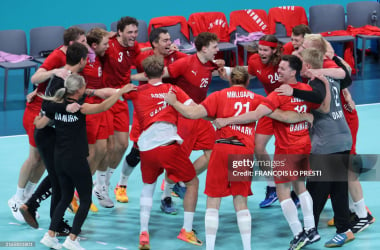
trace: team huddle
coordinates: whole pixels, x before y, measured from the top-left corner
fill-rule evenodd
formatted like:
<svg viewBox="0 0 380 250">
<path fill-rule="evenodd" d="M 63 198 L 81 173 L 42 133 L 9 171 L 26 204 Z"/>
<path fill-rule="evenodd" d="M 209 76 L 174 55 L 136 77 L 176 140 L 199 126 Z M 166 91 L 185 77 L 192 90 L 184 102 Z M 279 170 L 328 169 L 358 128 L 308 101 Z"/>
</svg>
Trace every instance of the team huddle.
<svg viewBox="0 0 380 250">
<path fill-rule="evenodd" d="M 203 244 L 192 227 L 198 198 L 199 174 L 207 170 L 205 189 L 207 204 L 205 215 L 206 250 L 214 249 L 218 229 L 221 198 L 232 195 L 239 229 L 244 250 L 251 250 L 251 214 L 247 205 L 247 197 L 252 195 L 250 178 L 230 179 L 229 156 L 250 155 L 255 157 L 262 171 L 317 171 L 325 174 L 308 178 L 299 175 L 267 176 L 267 194 L 260 207 L 267 207 L 279 200 L 282 211 L 292 233 L 289 249 L 300 249 L 321 239 L 318 230 L 319 217 L 330 195 L 335 217 L 328 223 L 336 226 L 336 234 L 325 243 L 325 247 L 337 247 L 355 239 L 354 233 L 359 233 L 376 220 L 366 208 L 360 183 L 349 167 L 351 159 L 356 153 L 356 136 L 358 129 L 358 118 L 354 103 L 347 88 L 351 84 L 350 67 L 344 60 L 336 55 L 328 42 L 304 25 L 294 26 L 290 42 L 283 46 L 274 35 L 264 35 L 258 41 L 258 49 L 250 57 L 247 66 L 226 67 L 224 59 L 215 59 L 219 51 L 217 35 L 207 32 L 199 33 L 194 42 L 197 53 L 190 55 L 180 52 L 172 42 L 168 29 L 154 28 L 149 34 L 150 48 L 141 48 L 136 40 L 138 33 L 138 21 L 132 17 L 123 17 L 118 21 L 116 34 L 95 27 L 87 33 L 77 27 L 68 28 L 64 34 L 64 44 L 50 54 L 30 80 L 38 87 L 28 97 L 23 123 L 29 138 L 30 149 L 28 158 L 21 169 L 16 193 L 8 202 L 16 219 L 38 229 L 38 209 L 42 201 L 51 196 L 49 229 L 39 242 L 52 249 L 81 249 L 78 236 L 89 211 L 97 212 L 98 208 L 92 202 L 92 193 L 102 207 L 113 208 L 115 203 L 109 196 L 110 179 L 118 165 L 122 163 L 120 179 L 114 191 L 117 202 L 128 203 L 127 189 L 128 179 L 134 169 L 140 162 L 143 186 L 140 197 L 140 226 L 139 249 L 150 249 L 149 221 L 157 179 L 163 172 L 165 176 L 162 186 L 161 209 L 166 214 L 177 214 L 172 199 L 173 192 L 183 199 L 183 225 L 176 238 L 198 246 Z M 206 95 L 214 75 L 230 82 L 230 87 Z M 265 89 L 266 97 L 247 90 L 251 77 L 257 77 Z M 275 136 L 275 151 L 273 160 L 267 153 L 266 146 L 273 135 Z M 76 214 L 71 227 L 63 218 L 67 209 Z M 189 156 L 193 150 L 202 150 L 203 154 L 192 163 Z M 130 132 L 128 101 L 133 102 L 133 120 Z M 273 169 L 264 162 L 287 162 Z M 131 150 L 123 160 L 130 139 L 134 143 Z M 46 168 L 48 175 L 35 188 Z M 298 217 L 298 205 L 303 213 L 303 224 Z M 62 245 L 57 236 L 67 236 Z M 130 75 L 133 65 L 137 70 L 138 74 Z M 140 81 L 138 86 L 131 84 L 131 80 Z M 332 169 L 328 174 L 322 166 Z"/>
</svg>

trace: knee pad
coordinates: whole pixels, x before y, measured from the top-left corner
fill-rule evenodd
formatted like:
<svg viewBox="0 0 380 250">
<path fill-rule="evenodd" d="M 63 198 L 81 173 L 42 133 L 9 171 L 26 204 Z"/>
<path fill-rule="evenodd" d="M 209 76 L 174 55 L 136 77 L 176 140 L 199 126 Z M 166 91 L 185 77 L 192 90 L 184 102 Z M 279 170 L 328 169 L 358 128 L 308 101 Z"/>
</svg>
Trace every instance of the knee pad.
<svg viewBox="0 0 380 250">
<path fill-rule="evenodd" d="M 126 157 L 126 161 L 130 167 L 134 167 L 137 166 L 137 165 L 140 161 L 140 153 L 139 149 L 135 148 L 136 147 L 132 147 L 131 151 Z"/>
</svg>

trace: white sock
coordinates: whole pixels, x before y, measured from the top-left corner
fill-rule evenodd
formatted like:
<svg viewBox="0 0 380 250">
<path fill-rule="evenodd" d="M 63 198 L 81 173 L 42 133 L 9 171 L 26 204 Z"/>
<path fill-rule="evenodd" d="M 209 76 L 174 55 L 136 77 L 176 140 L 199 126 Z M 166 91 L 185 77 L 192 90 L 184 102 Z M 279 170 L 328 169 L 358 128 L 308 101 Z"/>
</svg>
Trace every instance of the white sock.
<svg viewBox="0 0 380 250">
<path fill-rule="evenodd" d="M 175 184 L 172 184 L 168 183 L 165 179 L 164 182 L 165 180 L 164 190 L 161 197 L 161 200 L 165 199 L 167 197 L 171 197 L 171 194 L 173 190 L 173 188 Z"/>
<path fill-rule="evenodd" d="M 186 187 L 185 183 L 181 181 L 177 183 L 182 187 Z"/>
<path fill-rule="evenodd" d="M 250 250 L 251 248 L 251 215 L 248 209 L 244 209 L 237 212 L 236 213 L 237 217 L 237 221 L 239 229 L 241 236 L 243 247 L 244 250 Z"/>
<path fill-rule="evenodd" d="M 276 186 L 274 182 L 273 177 L 267 177 L 266 176 L 267 186 L 271 187 L 275 187 Z"/>
<path fill-rule="evenodd" d="M 127 186 L 128 177 L 130 176 L 133 171 L 135 167 L 133 167 L 129 166 L 126 160 L 123 163 L 123 164 L 122 168 L 118 185 L 121 186 Z"/>
<path fill-rule="evenodd" d="M 300 201 L 302 213 L 303 213 L 304 227 L 307 231 L 308 230 L 312 228 L 315 228 L 315 224 L 313 212 L 313 201 L 311 196 L 309 192 L 307 191 L 304 192 L 298 195 Z"/>
<path fill-rule="evenodd" d="M 96 186 L 98 187 L 102 187 L 106 185 L 107 175 L 107 170 L 105 171 L 101 171 L 97 170 L 96 173 Z"/>
<path fill-rule="evenodd" d="M 368 213 L 366 209 L 366 204 L 365 206 L 364 198 L 363 198 L 357 202 L 354 202 L 354 206 L 356 215 L 360 218 L 365 218 L 367 217 L 367 213 Z"/>
<path fill-rule="evenodd" d="M 24 194 L 25 199 L 29 199 L 32 195 L 36 186 L 37 183 L 33 183 L 30 181 L 28 181 L 25 187 Z"/>
<path fill-rule="evenodd" d="M 284 200 L 280 203 L 284 216 L 286 219 L 289 225 L 294 236 L 296 236 L 301 232 L 303 231 L 302 225 L 300 221 L 299 221 L 297 208 L 296 207 L 292 199 L 290 198 L 285 200 Z"/>
<path fill-rule="evenodd" d="M 15 197 L 17 199 L 15 200 L 22 201 L 24 200 L 24 196 L 25 188 L 21 188 L 17 186 Z"/>
<path fill-rule="evenodd" d="M 154 184 L 144 184 L 143 187 L 140 198 L 140 233 L 144 231 L 148 232 L 148 228 L 150 216 L 153 200 L 153 195 L 156 183 L 152 183 Z"/>
<path fill-rule="evenodd" d="M 193 221 L 194 217 L 194 212 L 186 212 L 185 210 L 184 215 L 184 221 L 183 228 L 184 228 L 186 232 L 191 232 L 192 230 Z"/>
<path fill-rule="evenodd" d="M 110 180 L 115 170 L 115 169 L 108 167 L 107 172 L 107 174 L 106 183 L 105 183 L 107 187 L 110 186 Z"/>
<path fill-rule="evenodd" d="M 351 213 L 356 213 L 355 206 L 354 207 L 354 202 L 350 194 L 348 196 L 349 205 L 349 209 Z"/>
<path fill-rule="evenodd" d="M 206 250 L 214 250 L 215 245 L 216 235 L 218 229 L 219 219 L 219 213 L 218 209 L 211 208 L 207 208 L 206 210 L 205 217 L 205 223 L 206 243 Z"/>
</svg>

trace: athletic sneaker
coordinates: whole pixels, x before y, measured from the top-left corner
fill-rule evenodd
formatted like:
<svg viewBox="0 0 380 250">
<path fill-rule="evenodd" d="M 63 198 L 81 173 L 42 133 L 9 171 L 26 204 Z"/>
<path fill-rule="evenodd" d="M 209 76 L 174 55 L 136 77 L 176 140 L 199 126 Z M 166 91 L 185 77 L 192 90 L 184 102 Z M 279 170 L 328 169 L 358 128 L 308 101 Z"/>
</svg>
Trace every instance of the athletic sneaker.
<svg viewBox="0 0 380 250">
<path fill-rule="evenodd" d="M 160 205 L 161 210 L 165 213 L 174 215 L 177 214 L 177 209 L 175 208 L 171 197 L 167 197 L 162 200 L 161 201 L 161 207 Z"/>
<path fill-rule="evenodd" d="M 173 192 L 178 195 L 179 198 L 184 199 L 185 194 L 187 189 L 186 187 L 182 187 L 179 183 L 176 183 L 173 188 Z"/>
<path fill-rule="evenodd" d="M 304 230 L 298 234 L 298 235 L 294 237 L 290 243 L 290 247 L 289 250 L 298 250 L 300 249 L 308 243 L 309 239 Z"/>
<path fill-rule="evenodd" d="M 26 204 L 22 204 L 19 209 L 26 223 L 32 227 L 36 229 L 40 228 L 39 227 L 39 225 L 36 219 L 36 210 L 30 209 L 29 208 Z"/>
<path fill-rule="evenodd" d="M 22 223 L 26 222 L 25 221 L 24 218 L 19 209 L 20 207 L 23 203 L 21 200 L 16 199 L 15 195 L 14 197 L 13 195 L 8 201 L 8 205 L 11 210 L 12 214 L 16 220 Z"/>
<path fill-rule="evenodd" d="M 363 218 L 358 218 L 360 217 L 356 216 L 354 221 L 351 224 L 351 231 L 354 233 L 358 233 L 362 231 L 368 227 L 371 223 L 369 222 L 373 220 L 373 217 L 368 213 L 367 212 L 367 217 Z"/>
<path fill-rule="evenodd" d="M 101 206 L 106 208 L 110 208 L 114 207 L 114 205 L 113 201 L 109 198 L 108 193 L 108 191 L 104 185 L 102 188 L 102 190 L 99 190 L 97 186 L 94 186 L 93 191 L 93 195 L 96 196 Z"/>
<path fill-rule="evenodd" d="M 195 245 L 202 246 L 203 242 L 197 238 L 196 233 L 196 231 L 194 229 L 190 232 L 185 232 L 187 231 L 183 228 L 182 228 L 177 238 L 184 241 Z"/>
<path fill-rule="evenodd" d="M 291 197 L 293 201 L 297 208 L 299 208 L 301 206 L 300 201 L 296 193 L 294 193 L 296 192 L 292 190 L 291 193 Z"/>
<path fill-rule="evenodd" d="M 57 236 L 61 237 L 64 236 L 68 236 L 70 233 L 72 228 L 68 224 L 68 222 L 69 221 L 61 219 L 63 220 L 61 222 L 58 229 L 57 230 Z"/>
<path fill-rule="evenodd" d="M 67 209 L 70 212 L 76 214 L 77 211 L 79 207 L 77 200 L 78 199 L 74 196 L 76 195 L 74 195 L 72 200 Z"/>
<path fill-rule="evenodd" d="M 266 195 L 264 200 L 259 204 L 260 208 L 265 208 L 270 206 L 275 202 L 278 200 L 277 194 L 276 191 L 276 187 L 272 187 L 268 186 L 266 188 Z"/>
<path fill-rule="evenodd" d="M 129 199 L 127 195 L 127 191 L 126 186 L 121 185 L 117 185 L 114 190 L 114 191 L 116 198 L 117 201 L 123 203 L 128 203 Z"/>
<path fill-rule="evenodd" d="M 61 249 L 62 247 L 62 245 L 61 245 L 56 237 L 50 237 L 47 231 L 44 235 L 44 237 L 40 240 L 40 244 L 41 243 L 46 246 L 53 249 Z"/>
<path fill-rule="evenodd" d="M 64 247 L 67 249 L 72 250 L 86 250 L 80 246 L 79 241 L 79 237 L 77 237 L 74 241 L 69 238 L 71 237 L 67 236 L 66 239 L 62 245 Z"/>
<path fill-rule="evenodd" d="M 340 247 L 344 245 L 344 244 L 349 242 L 355 239 L 355 237 L 351 230 L 346 231 L 348 232 L 337 234 L 330 240 L 325 243 L 325 247 L 331 248 L 332 247 Z"/>
<path fill-rule="evenodd" d="M 141 232 L 139 239 L 139 249 L 142 250 L 148 250 L 150 249 L 149 236 L 149 235 L 147 231 L 142 231 L 144 232 Z"/>
<path fill-rule="evenodd" d="M 354 223 L 356 217 L 356 213 L 352 212 L 350 212 L 350 220 L 349 218 L 350 224 Z M 335 226 L 335 222 L 333 217 L 332 219 L 330 219 L 327 223 L 328 226 Z"/>
<path fill-rule="evenodd" d="M 308 230 L 305 230 L 305 233 L 309 240 L 308 239 L 307 245 L 312 244 L 320 240 L 321 237 L 320 236 L 316 228 L 315 227 Z"/>
</svg>

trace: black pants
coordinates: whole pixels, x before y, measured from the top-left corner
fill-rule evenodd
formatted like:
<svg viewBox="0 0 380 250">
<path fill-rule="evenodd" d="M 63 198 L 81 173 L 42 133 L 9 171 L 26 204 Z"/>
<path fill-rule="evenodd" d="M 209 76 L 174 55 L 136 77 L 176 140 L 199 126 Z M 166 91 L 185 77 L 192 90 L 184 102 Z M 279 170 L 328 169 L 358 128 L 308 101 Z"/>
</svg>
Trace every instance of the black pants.
<svg viewBox="0 0 380 250">
<path fill-rule="evenodd" d="M 34 134 L 37 147 L 43 161 L 45 165 L 48 175 L 39 185 L 36 190 L 26 204 L 32 209 L 37 209 L 41 200 L 45 200 L 51 193 L 50 216 L 51 218 L 58 203 L 61 198 L 61 193 L 57 176 L 54 165 L 54 155 L 55 139 L 56 137 L 54 128 L 48 126 L 42 129 L 36 129 Z"/>
<path fill-rule="evenodd" d="M 55 165 L 61 191 L 61 198 L 54 212 L 49 229 L 56 232 L 59 228 L 60 221 L 71 201 L 74 194 L 74 190 L 76 189 L 80 198 L 80 205 L 76 214 L 75 215 L 72 227 L 71 234 L 78 235 L 87 216 L 91 204 L 92 184 L 92 175 L 86 157 L 76 157 L 68 158 L 68 156 L 61 156 L 56 153 L 55 156 Z"/>
<path fill-rule="evenodd" d="M 310 160 L 311 169 L 321 171 L 322 176 L 314 177 L 310 178 L 307 183 L 307 188 L 313 200 L 313 209 L 316 228 L 318 226 L 320 215 L 327 201 L 329 195 L 330 195 L 334 214 L 334 221 L 337 229 L 336 233 L 342 233 L 350 229 L 349 217 L 350 215 L 348 201 L 348 191 L 347 172 L 349 165 L 349 151 L 345 151 L 328 155 L 311 155 Z"/>
</svg>

